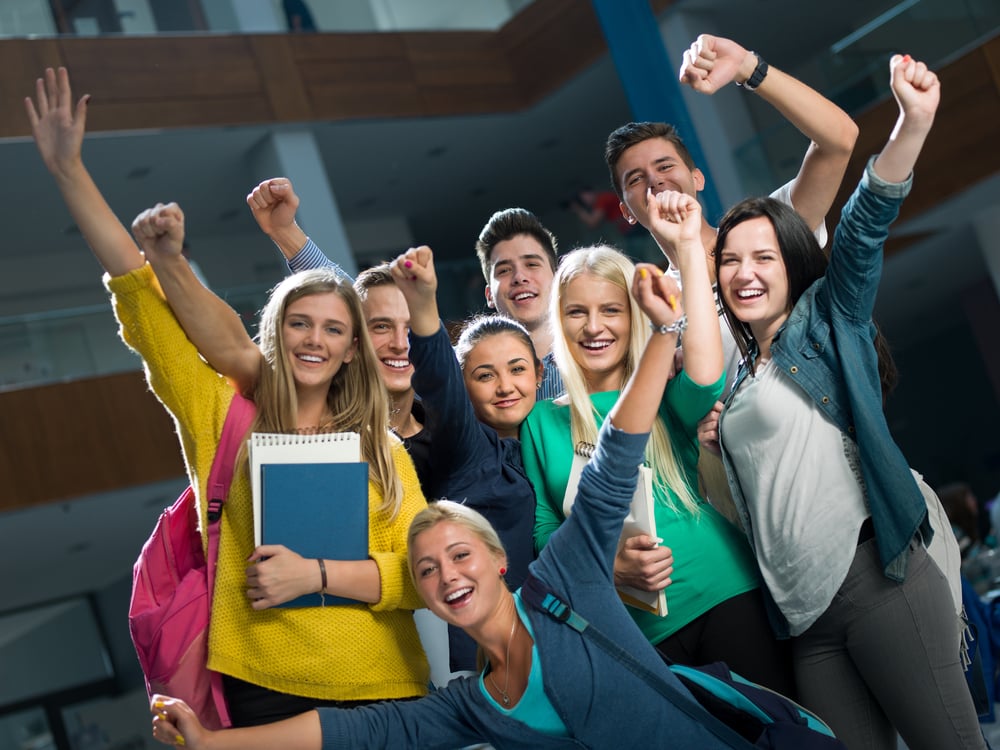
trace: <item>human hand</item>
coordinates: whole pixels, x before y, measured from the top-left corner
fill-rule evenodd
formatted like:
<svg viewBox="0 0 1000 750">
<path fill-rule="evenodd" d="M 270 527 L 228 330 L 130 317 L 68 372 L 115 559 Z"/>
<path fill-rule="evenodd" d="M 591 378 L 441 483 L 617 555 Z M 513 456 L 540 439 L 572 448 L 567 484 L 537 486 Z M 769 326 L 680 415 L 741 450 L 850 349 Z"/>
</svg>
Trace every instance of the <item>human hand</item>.
<svg viewBox="0 0 1000 750">
<path fill-rule="evenodd" d="M 390 263 L 390 271 L 398 287 L 406 299 L 412 317 L 431 304 L 436 304 L 436 291 L 438 283 L 433 261 L 433 253 L 430 247 L 423 245 L 408 250 Z"/>
<path fill-rule="evenodd" d="M 721 447 L 719 439 L 719 422 L 724 405 L 721 401 L 717 401 L 709 412 L 699 422 L 697 426 L 697 435 L 699 443 L 707 450 L 717 456 L 721 456 Z"/>
<path fill-rule="evenodd" d="M 679 80 L 699 92 L 710 95 L 737 79 L 746 80 L 753 72 L 757 63 L 755 56 L 739 44 L 729 39 L 705 34 L 701 34 L 685 52 L 679 74 Z"/>
<path fill-rule="evenodd" d="M 159 261 L 164 261 L 181 256 L 183 247 L 184 233 L 184 216 L 179 206 L 174 202 L 167 204 L 158 203 L 153 207 L 142 211 L 132 223 L 132 234 L 149 261 L 154 264 Z"/>
<path fill-rule="evenodd" d="M 154 693 L 150 701 L 150 709 L 152 716 L 153 738 L 165 745 L 182 746 L 191 750 L 200 750 L 205 747 L 209 737 L 213 733 L 203 727 L 193 710 L 182 700 Z"/>
<path fill-rule="evenodd" d="M 315 559 L 304 557 L 282 545 L 262 545 L 257 547 L 248 559 L 251 565 L 246 568 L 247 580 L 247 594 L 253 609 L 260 610 L 281 604 L 306 594 L 319 592 L 322 582 L 321 571 Z"/>
<path fill-rule="evenodd" d="M 300 201 L 293 189 L 291 181 L 287 178 L 279 177 L 263 181 L 247 195 L 247 203 L 259 227 L 266 235 L 271 236 L 295 226 L 295 217 Z"/>
<path fill-rule="evenodd" d="M 650 230 L 660 242 L 673 246 L 678 253 L 694 247 L 700 253 L 704 253 L 701 241 L 701 206 L 695 197 L 676 191 L 665 191 L 655 194 L 647 188 L 647 212 Z"/>
<path fill-rule="evenodd" d="M 649 591 L 659 591 L 667 587 L 672 581 L 670 577 L 673 571 L 673 556 L 670 547 L 660 546 L 661 540 L 643 534 L 627 538 L 616 555 L 614 566 L 615 585 L 627 585 L 640 590 Z"/>
<path fill-rule="evenodd" d="M 906 119 L 930 125 L 940 102 L 940 83 L 936 74 L 927 68 L 926 64 L 916 60 L 907 55 L 896 54 L 890 60 L 890 86 L 901 113 Z"/>
<path fill-rule="evenodd" d="M 59 67 L 57 71 L 47 67 L 42 78 L 36 80 L 36 101 L 26 96 L 24 103 L 34 139 L 46 168 L 56 177 L 65 175 L 76 166 L 82 163 L 81 150 L 85 129 L 87 106 L 91 95 L 84 95 L 74 107 L 68 73 L 65 67 Z"/>
<path fill-rule="evenodd" d="M 648 263 L 641 263 L 636 266 L 632 287 L 632 294 L 639 306 L 654 326 L 671 325 L 683 315 L 681 304 L 681 290 L 675 279 L 665 274 L 656 266 Z"/>
</svg>

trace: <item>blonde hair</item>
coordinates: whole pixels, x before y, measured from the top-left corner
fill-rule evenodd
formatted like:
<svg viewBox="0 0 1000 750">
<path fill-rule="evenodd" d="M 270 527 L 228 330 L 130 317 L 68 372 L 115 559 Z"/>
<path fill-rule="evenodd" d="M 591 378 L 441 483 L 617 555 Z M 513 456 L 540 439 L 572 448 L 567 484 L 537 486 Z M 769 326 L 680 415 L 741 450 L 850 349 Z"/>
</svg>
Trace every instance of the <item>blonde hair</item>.
<svg viewBox="0 0 1000 750">
<path fill-rule="evenodd" d="M 412 555 L 413 543 L 417 536 L 429 530 L 438 524 L 447 521 L 463 527 L 479 538 L 494 556 L 506 558 L 506 551 L 495 529 L 483 515 L 471 507 L 450 500 L 440 500 L 430 504 L 414 516 L 409 527 L 407 540 L 408 556 L 408 565 L 411 576 L 416 584 L 414 565 Z"/>
<path fill-rule="evenodd" d="M 629 259 L 615 248 L 605 245 L 595 245 L 576 249 L 563 256 L 553 280 L 553 292 L 550 299 L 550 324 L 553 329 L 553 351 L 569 401 L 571 434 L 574 447 L 580 443 L 596 444 L 598 432 L 598 413 L 591 400 L 584 371 L 573 357 L 562 324 L 562 307 L 567 287 L 572 280 L 587 273 L 611 283 L 623 290 L 628 301 L 630 328 L 622 378 L 619 389 L 623 388 L 634 371 L 650 334 L 649 320 L 630 293 L 635 267 Z M 683 508 L 695 514 L 699 512 L 699 498 L 685 479 L 663 420 L 658 416 L 654 422 L 646 452 L 646 459 L 653 472 L 654 482 L 664 489 L 671 489 Z M 668 493 L 664 493 L 670 507 L 674 505 Z"/>
<path fill-rule="evenodd" d="M 299 299 L 318 294 L 334 293 L 343 300 L 350 314 L 351 336 L 356 342 L 356 353 L 351 361 L 342 365 L 331 381 L 327 401 L 336 430 L 361 434 L 361 459 L 369 463 L 370 478 L 384 495 L 380 509 L 395 518 L 401 506 L 403 493 L 393 458 L 393 447 L 399 442 L 389 431 L 388 396 L 378 370 L 378 362 L 365 325 L 360 299 L 352 285 L 329 269 L 313 269 L 284 278 L 272 291 L 261 313 L 258 340 L 262 355 L 261 372 L 251 397 L 258 408 L 251 432 L 290 432 L 297 428 L 297 399 L 295 383 L 290 364 L 284 355 L 283 324 L 288 306 Z"/>
</svg>

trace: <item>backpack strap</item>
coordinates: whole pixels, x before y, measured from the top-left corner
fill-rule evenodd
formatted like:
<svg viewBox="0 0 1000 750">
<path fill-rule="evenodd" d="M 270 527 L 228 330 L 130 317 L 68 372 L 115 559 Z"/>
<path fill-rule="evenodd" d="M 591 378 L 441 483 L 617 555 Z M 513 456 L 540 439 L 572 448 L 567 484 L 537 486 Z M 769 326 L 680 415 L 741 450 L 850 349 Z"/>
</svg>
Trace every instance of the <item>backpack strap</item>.
<svg viewBox="0 0 1000 750">
<path fill-rule="evenodd" d="M 730 747 L 745 748 L 754 746 L 747 740 L 702 707 L 694 698 L 684 695 L 651 670 L 634 656 L 609 638 L 549 590 L 533 573 L 529 573 L 521 588 L 522 600 L 557 621 L 566 624 L 603 650 L 668 700 L 673 705 L 688 715 L 691 719 L 704 726 Z"/>
<path fill-rule="evenodd" d="M 219 443 L 208 478 L 208 539 L 206 561 L 207 588 L 210 606 L 214 591 L 215 573 L 218 556 L 221 514 L 233 479 L 236 458 L 241 443 L 254 419 L 256 410 L 253 402 L 236 392 L 228 409 Z M 214 701 L 223 725 L 228 727 L 231 723 L 224 695 L 221 674 L 209 671 L 210 679 Z"/>
</svg>

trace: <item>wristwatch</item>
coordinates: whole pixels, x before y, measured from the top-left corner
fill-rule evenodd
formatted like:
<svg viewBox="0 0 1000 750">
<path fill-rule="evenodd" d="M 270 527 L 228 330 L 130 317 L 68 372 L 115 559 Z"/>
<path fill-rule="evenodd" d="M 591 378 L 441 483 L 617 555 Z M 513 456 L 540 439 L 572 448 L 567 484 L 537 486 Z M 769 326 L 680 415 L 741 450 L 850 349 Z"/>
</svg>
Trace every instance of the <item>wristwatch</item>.
<svg viewBox="0 0 1000 750">
<path fill-rule="evenodd" d="M 769 67 L 767 63 L 755 52 L 751 52 L 755 57 L 757 61 L 757 65 L 752 73 L 745 82 L 741 83 L 737 82 L 737 85 L 749 91 L 755 91 L 763 81 L 767 75 Z"/>
</svg>

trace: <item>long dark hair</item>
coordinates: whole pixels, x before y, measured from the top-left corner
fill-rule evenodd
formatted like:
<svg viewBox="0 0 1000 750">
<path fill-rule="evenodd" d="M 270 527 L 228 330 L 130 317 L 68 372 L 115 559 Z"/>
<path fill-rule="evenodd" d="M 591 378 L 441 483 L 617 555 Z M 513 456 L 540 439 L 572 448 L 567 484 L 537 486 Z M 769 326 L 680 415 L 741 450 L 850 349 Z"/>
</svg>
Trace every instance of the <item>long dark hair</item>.
<svg viewBox="0 0 1000 750">
<path fill-rule="evenodd" d="M 716 244 L 715 259 L 716 279 L 720 271 L 722 254 L 729 232 L 736 226 L 748 220 L 763 217 L 769 220 L 775 232 L 788 279 L 789 295 L 787 310 L 791 310 L 809 287 L 826 273 L 828 258 L 819 245 L 813 233 L 793 208 L 770 197 L 745 199 L 731 208 L 720 221 Z M 876 323 L 874 327 L 873 343 L 877 356 L 883 406 L 898 383 L 899 374 L 887 340 Z M 721 292 L 719 296 L 727 323 L 732 331 L 742 356 L 748 363 L 752 374 L 756 370 L 748 352 L 755 341 L 749 326 L 736 318 Z"/>
<path fill-rule="evenodd" d="M 744 222 L 756 218 L 766 218 L 774 229 L 788 281 L 789 295 L 787 310 L 791 310 L 806 290 L 827 271 L 828 261 L 813 233 L 798 214 L 789 206 L 769 197 L 748 198 L 732 207 L 720 221 L 715 253 L 716 278 L 719 277 L 722 255 L 730 230 Z M 719 295 L 727 323 L 732 331 L 742 356 L 754 371 L 753 363 L 749 357 L 751 346 L 755 344 L 750 327 L 738 319 L 726 302 L 724 294 Z"/>
</svg>

